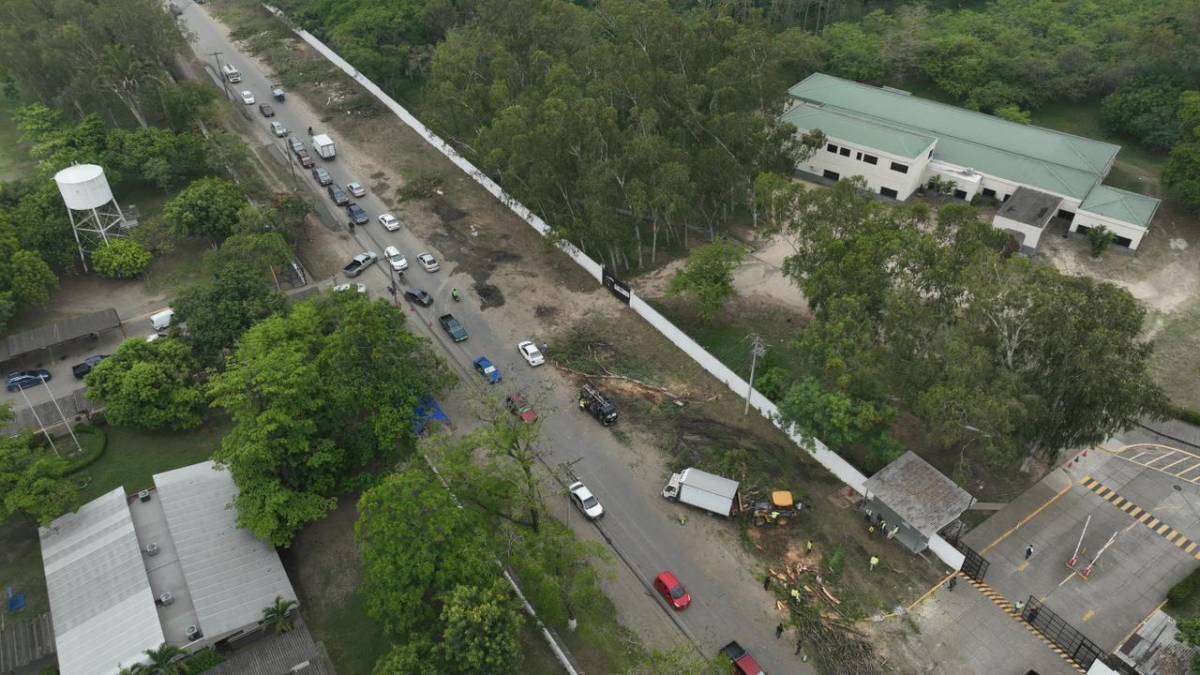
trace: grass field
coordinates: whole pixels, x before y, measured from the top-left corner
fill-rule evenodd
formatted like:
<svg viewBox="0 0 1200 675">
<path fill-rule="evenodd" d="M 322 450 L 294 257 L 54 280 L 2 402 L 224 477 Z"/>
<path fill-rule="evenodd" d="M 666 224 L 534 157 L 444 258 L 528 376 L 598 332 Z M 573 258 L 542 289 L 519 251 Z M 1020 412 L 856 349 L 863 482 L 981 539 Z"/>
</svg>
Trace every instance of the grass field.
<svg viewBox="0 0 1200 675">
<path fill-rule="evenodd" d="M 78 473 L 76 477 L 86 476 L 89 481 L 83 492 L 84 501 L 90 500 L 122 485 L 129 494 L 153 485 L 153 474 L 199 462 L 209 458 L 229 429 L 230 423 L 225 418 L 216 418 L 197 429 L 179 432 L 169 431 L 149 431 L 113 426 L 104 427 L 108 437 L 107 451 L 99 460 Z"/>
<path fill-rule="evenodd" d="M 6 181 L 15 179 L 27 174 L 34 169 L 35 164 L 28 156 L 27 147 L 19 143 L 20 134 L 12 117 L 13 105 L 6 101 L 0 100 L 0 181 Z"/>
</svg>

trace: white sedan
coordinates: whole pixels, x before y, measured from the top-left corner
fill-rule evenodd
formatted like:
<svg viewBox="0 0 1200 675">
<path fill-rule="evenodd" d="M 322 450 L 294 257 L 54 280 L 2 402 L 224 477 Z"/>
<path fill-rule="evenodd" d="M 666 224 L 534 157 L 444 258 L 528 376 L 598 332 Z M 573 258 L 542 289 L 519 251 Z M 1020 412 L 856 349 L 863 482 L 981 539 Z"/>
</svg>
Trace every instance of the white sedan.
<svg viewBox="0 0 1200 675">
<path fill-rule="evenodd" d="M 394 231 L 399 230 L 401 226 L 399 221 L 390 213 L 386 213 L 378 216 L 378 220 L 383 227 L 388 231 Z"/>
<path fill-rule="evenodd" d="M 355 197 L 361 197 L 365 196 L 366 192 L 365 188 L 361 184 L 357 182 L 351 182 L 346 185 L 348 191 Z"/>
<path fill-rule="evenodd" d="M 404 255 L 400 253 L 396 246 L 387 246 L 384 250 L 384 256 L 391 266 L 394 271 L 399 272 L 404 272 L 408 267 L 408 263 Z"/>
<path fill-rule="evenodd" d="M 517 345 L 520 353 L 530 366 L 536 367 L 543 364 L 545 360 L 543 355 L 532 341 L 522 341 Z"/>
<path fill-rule="evenodd" d="M 256 101 L 254 96 L 252 92 L 248 90 L 243 90 L 240 95 L 242 100 L 244 104 L 249 105 L 253 105 Z"/>
<path fill-rule="evenodd" d="M 589 519 L 594 520 L 599 518 L 604 515 L 604 510 L 602 506 L 591 492 L 582 482 L 576 481 L 568 487 L 572 500 L 575 504 L 584 514 Z"/>
<path fill-rule="evenodd" d="M 431 273 L 439 270 L 440 266 L 435 257 L 429 253 L 425 252 L 418 255 L 417 258 L 418 261 L 426 271 Z"/>
<path fill-rule="evenodd" d="M 366 294 L 368 291 L 366 285 L 361 283 L 344 283 L 334 287 L 334 292 L 344 292 L 353 290 L 361 294 Z"/>
</svg>

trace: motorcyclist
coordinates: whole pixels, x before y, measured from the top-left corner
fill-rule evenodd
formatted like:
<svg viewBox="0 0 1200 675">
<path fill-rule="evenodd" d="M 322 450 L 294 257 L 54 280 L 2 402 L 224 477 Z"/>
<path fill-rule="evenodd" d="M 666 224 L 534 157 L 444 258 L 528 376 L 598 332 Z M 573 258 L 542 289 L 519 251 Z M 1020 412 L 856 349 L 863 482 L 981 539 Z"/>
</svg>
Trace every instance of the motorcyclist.
<svg viewBox="0 0 1200 675">
<path fill-rule="evenodd" d="M 452 288 L 451 294 L 454 301 L 459 301 L 460 299 L 460 293 L 458 289 L 456 288 Z"/>
</svg>

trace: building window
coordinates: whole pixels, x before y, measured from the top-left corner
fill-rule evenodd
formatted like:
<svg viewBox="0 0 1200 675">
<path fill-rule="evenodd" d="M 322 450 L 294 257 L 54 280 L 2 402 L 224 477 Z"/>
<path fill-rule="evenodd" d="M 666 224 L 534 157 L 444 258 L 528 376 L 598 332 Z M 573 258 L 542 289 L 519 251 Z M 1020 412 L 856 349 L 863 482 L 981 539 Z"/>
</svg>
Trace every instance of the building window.
<svg viewBox="0 0 1200 675">
<path fill-rule="evenodd" d="M 845 157 L 849 157 L 851 153 L 850 149 L 846 147 L 841 147 L 840 150 L 840 155 Z"/>
<path fill-rule="evenodd" d="M 891 170 L 901 173 L 906 174 L 908 170 L 908 166 L 897 162 L 892 162 L 890 166 Z"/>
<path fill-rule="evenodd" d="M 1132 243 L 1131 239 L 1119 235 L 1115 237 L 1113 243 L 1127 248 L 1131 247 Z"/>
<path fill-rule="evenodd" d="M 1000 195 L 999 198 L 1001 202 L 1006 202 L 1009 197 L 1009 195 Z"/>
<path fill-rule="evenodd" d="M 982 191 L 982 196 L 986 197 L 996 198 L 996 191 L 992 189 L 988 188 L 984 188 Z"/>
<path fill-rule="evenodd" d="M 880 194 L 883 196 L 895 199 L 898 198 L 898 193 L 895 189 L 884 187 L 880 187 Z"/>
<path fill-rule="evenodd" d="M 862 158 L 862 153 L 860 152 L 856 152 L 856 160 L 861 160 Z"/>
<path fill-rule="evenodd" d="M 828 170 L 824 170 L 822 175 L 826 178 L 834 181 L 838 181 L 841 175 L 836 172 Z"/>
<path fill-rule="evenodd" d="M 878 161 L 878 157 L 867 154 L 863 154 L 862 161 L 868 164 L 876 165 Z"/>
<path fill-rule="evenodd" d="M 826 147 L 827 152 L 836 153 L 838 152 L 838 146 L 834 144 L 830 143 L 828 143 Z"/>
<path fill-rule="evenodd" d="M 954 189 L 954 197 L 962 200 L 966 200 L 967 196 L 967 192 L 961 189 Z"/>
<path fill-rule="evenodd" d="M 1075 214 L 1067 209 L 1059 209 L 1057 215 L 1060 218 L 1070 220 L 1074 218 Z"/>
</svg>

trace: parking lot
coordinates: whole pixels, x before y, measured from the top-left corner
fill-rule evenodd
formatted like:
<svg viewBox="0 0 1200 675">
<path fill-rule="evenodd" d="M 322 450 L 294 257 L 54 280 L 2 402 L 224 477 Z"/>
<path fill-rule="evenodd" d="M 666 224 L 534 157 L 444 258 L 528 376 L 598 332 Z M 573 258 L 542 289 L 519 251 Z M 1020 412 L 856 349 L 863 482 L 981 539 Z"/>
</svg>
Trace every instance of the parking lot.
<svg viewBox="0 0 1200 675">
<path fill-rule="evenodd" d="M 985 581 L 1013 602 L 1034 596 L 1104 650 L 1114 651 L 1138 624 L 1164 601 L 1167 591 L 1200 564 L 1200 486 L 1132 459 L 1139 454 L 1126 451 L 1133 439 L 1113 439 L 1058 469 L 964 538 L 990 562 Z M 1078 556 L 1074 568 L 1067 566 L 1073 556 Z M 1094 566 L 1085 575 L 1083 570 L 1095 560 Z"/>
</svg>

